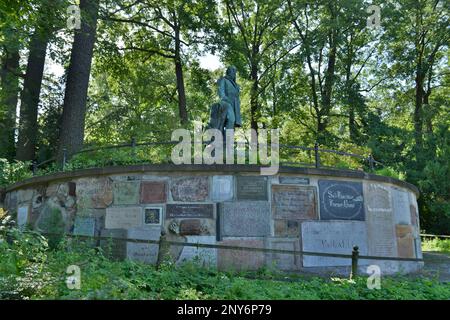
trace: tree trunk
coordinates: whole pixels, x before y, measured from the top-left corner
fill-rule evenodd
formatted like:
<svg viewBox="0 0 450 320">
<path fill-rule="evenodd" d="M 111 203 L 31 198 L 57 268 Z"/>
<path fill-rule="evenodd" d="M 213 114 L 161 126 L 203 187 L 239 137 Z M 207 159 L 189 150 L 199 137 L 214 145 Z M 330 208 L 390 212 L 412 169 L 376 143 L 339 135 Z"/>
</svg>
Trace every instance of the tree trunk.
<svg viewBox="0 0 450 320">
<path fill-rule="evenodd" d="M 68 70 L 63 109 L 62 121 L 60 133 L 60 144 L 58 154 L 58 159 L 61 160 L 63 156 L 63 150 L 66 149 L 69 156 L 74 153 L 81 150 L 83 145 L 84 137 L 85 116 L 87 100 L 87 95 L 95 40 L 99 5 L 99 0 L 81 0 L 80 4 L 81 16 L 81 29 L 75 31 L 75 35 L 71 53 L 70 64 Z"/>
<path fill-rule="evenodd" d="M 251 129 L 258 130 L 257 121 L 257 114 L 259 110 L 258 92 L 259 88 L 258 73 L 258 68 L 256 64 L 251 65 L 251 75 L 250 73 L 252 83 L 250 95 L 250 99 L 251 123 Z"/>
<path fill-rule="evenodd" d="M 33 35 L 30 42 L 29 54 L 26 72 L 23 87 L 20 98 L 21 99 L 18 142 L 17 144 L 16 159 L 24 161 L 35 159 L 35 153 L 38 130 L 37 120 L 39 99 L 44 68 L 47 45 L 49 40 L 49 34 L 37 30 Z"/>
<path fill-rule="evenodd" d="M 181 55 L 181 49 L 180 34 L 178 28 L 175 31 L 175 67 L 177 86 L 179 111 L 180 121 L 182 125 L 186 124 L 188 121 L 188 117 L 186 103 L 186 99 L 184 79 L 182 66 Z"/>
<path fill-rule="evenodd" d="M 18 100 L 19 84 L 18 78 L 19 66 L 19 62 L 20 58 L 18 49 L 15 48 L 6 53 L 3 59 L 0 74 L 0 78 L 2 91 L 0 97 L 0 107 L 4 108 L 4 113 L 1 118 L 0 129 L 0 158 L 6 158 L 9 160 L 13 160 L 15 153 L 15 143 L 14 139 L 16 114 L 16 109 Z"/>
<path fill-rule="evenodd" d="M 422 149 L 423 143 L 422 131 L 423 129 L 422 108 L 423 102 L 424 92 L 423 88 L 424 78 L 419 67 L 416 75 L 415 102 L 415 106 L 413 118 L 414 120 L 414 133 L 416 148 L 418 153 Z"/>
</svg>

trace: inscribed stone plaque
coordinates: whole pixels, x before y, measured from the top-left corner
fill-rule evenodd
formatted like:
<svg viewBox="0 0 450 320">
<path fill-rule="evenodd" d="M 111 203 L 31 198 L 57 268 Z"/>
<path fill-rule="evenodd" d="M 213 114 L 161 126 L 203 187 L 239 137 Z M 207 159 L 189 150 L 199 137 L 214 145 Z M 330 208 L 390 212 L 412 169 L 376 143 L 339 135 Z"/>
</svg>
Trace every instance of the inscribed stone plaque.
<svg viewBox="0 0 450 320">
<path fill-rule="evenodd" d="M 202 227 L 201 220 L 199 219 L 185 219 L 180 222 L 179 233 L 181 235 L 201 235 L 202 231 Z"/>
<path fill-rule="evenodd" d="M 213 204 L 167 204 L 166 211 L 166 217 L 169 218 L 208 218 L 212 219 L 214 212 L 214 208 Z"/>
<path fill-rule="evenodd" d="M 123 229 L 111 229 L 107 230 L 105 229 L 101 231 L 101 237 L 106 237 L 109 239 L 102 239 L 100 242 L 100 246 L 103 250 L 106 256 L 111 258 L 115 260 L 122 260 L 126 258 L 127 252 L 127 244 L 126 240 L 119 240 L 115 238 L 123 239 L 127 239 L 127 230 Z"/>
<path fill-rule="evenodd" d="M 18 229 L 23 229 L 28 221 L 29 210 L 29 206 L 22 206 L 18 208 L 17 215 L 17 226 L 20 228 Z"/>
<path fill-rule="evenodd" d="M 280 184 L 294 184 L 309 185 L 310 183 L 310 179 L 305 177 L 298 177 L 284 176 L 280 176 L 279 179 Z"/>
<path fill-rule="evenodd" d="M 172 181 L 170 191 L 171 189 L 172 199 L 175 201 L 193 202 L 202 201 L 207 201 L 209 194 L 208 177 L 183 177 L 179 178 L 174 178 Z"/>
<path fill-rule="evenodd" d="M 161 225 L 162 217 L 162 207 L 146 207 L 148 208 L 144 208 L 144 224 L 147 225 Z"/>
<path fill-rule="evenodd" d="M 127 243 L 127 258 L 134 261 L 138 261 L 151 264 L 155 264 L 157 260 L 159 244 L 128 242 Z M 159 240 L 161 233 L 161 228 L 157 227 L 153 227 L 149 228 L 136 228 L 128 229 L 127 238 L 131 239 L 148 240 Z"/>
<path fill-rule="evenodd" d="M 396 231 L 398 251 L 398 256 L 404 258 L 415 258 L 415 253 L 416 249 L 414 243 L 413 230 L 412 226 L 408 225 L 396 225 Z"/>
<path fill-rule="evenodd" d="M 397 255 L 397 250 L 395 232 L 395 227 L 391 202 L 390 188 L 380 184 L 368 183 L 364 187 L 364 191 L 366 202 L 366 207 L 368 242 L 368 249 L 369 255 L 393 257 Z"/>
<path fill-rule="evenodd" d="M 383 212 L 376 211 L 372 212 L 367 212 L 367 224 L 369 255 L 377 256 L 381 256 L 392 257 L 397 255 L 397 247 L 395 239 L 395 229 L 394 225 L 392 212 Z"/>
<path fill-rule="evenodd" d="M 269 203 L 264 201 L 243 201 L 239 202 L 225 202 L 220 204 L 220 208 L 221 212 L 220 216 L 221 230 L 221 235 L 224 237 L 257 237 L 270 235 L 270 212 Z"/>
<path fill-rule="evenodd" d="M 75 190 L 77 198 L 77 203 L 78 211 L 82 211 L 79 209 L 92 208 L 99 208 L 99 209 L 108 207 L 112 203 L 113 199 L 112 182 L 109 178 L 84 178 L 76 181 L 76 185 Z M 69 193 L 74 190 L 68 189 Z"/>
<path fill-rule="evenodd" d="M 360 255 L 367 255 L 367 237 L 366 226 L 364 222 L 354 221 L 308 221 L 302 223 L 302 247 L 303 251 L 325 253 L 333 253 L 351 255 L 353 246 L 358 246 Z M 308 255 L 303 255 L 303 267 L 324 266 L 351 266 L 351 258 L 341 258 L 327 257 Z M 359 264 L 364 264 L 364 261 L 360 261 Z"/>
<path fill-rule="evenodd" d="M 317 220 L 316 201 L 316 196 L 315 187 L 290 186 L 278 185 L 272 185 L 272 209 L 275 219 L 303 220 L 305 219 L 312 220 Z"/>
<path fill-rule="evenodd" d="M 217 264 L 217 249 L 215 248 L 194 247 L 190 246 L 184 246 L 180 255 L 176 263 L 180 263 L 192 260 L 197 259 L 201 265 L 205 265 L 214 266 Z M 212 244 L 216 244 L 216 236 L 186 236 L 186 242 L 189 243 Z"/>
<path fill-rule="evenodd" d="M 166 202 L 167 198 L 166 191 L 166 183 L 163 181 L 144 181 L 141 183 L 140 198 L 140 204 L 151 203 L 162 203 Z"/>
<path fill-rule="evenodd" d="M 218 268 L 221 270 L 256 270 L 264 266 L 265 261 L 264 252 L 260 251 L 237 250 L 220 248 L 218 251 Z M 244 247 L 257 248 L 264 248 L 264 241 L 261 239 L 247 239 L 225 239 L 219 243 L 220 245 Z"/>
<path fill-rule="evenodd" d="M 277 253 L 266 253 L 267 259 L 267 263 L 268 267 L 273 267 L 280 270 L 291 271 L 299 269 L 301 266 L 301 254 Z M 293 251 L 300 251 L 299 243 L 298 239 L 269 238 L 267 238 L 267 246 L 269 249 L 273 249 Z"/>
<path fill-rule="evenodd" d="M 233 176 L 213 176 L 212 181 L 212 200 L 215 201 L 223 201 L 232 200 L 233 198 L 233 188 L 234 190 L 233 181 Z"/>
<path fill-rule="evenodd" d="M 126 229 L 143 226 L 143 215 L 141 207 L 115 207 L 106 209 L 105 229 Z"/>
<path fill-rule="evenodd" d="M 402 224 L 407 225 L 411 224 L 410 204 L 409 201 L 408 193 L 395 188 L 392 188 L 392 195 L 394 215 L 394 222 L 397 224 Z"/>
<path fill-rule="evenodd" d="M 274 220 L 274 230 L 275 236 L 280 237 L 299 237 L 300 235 L 300 221 L 294 220 L 287 220 L 284 219 L 280 220 Z"/>
<path fill-rule="evenodd" d="M 358 182 L 350 182 L 327 180 L 319 180 L 320 208 L 320 220 L 359 220 L 364 221 L 365 217 L 364 202 L 362 186 L 362 183 Z"/>
<path fill-rule="evenodd" d="M 237 184 L 237 200 L 268 200 L 267 179 L 266 177 L 258 176 L 236 176 Z"/>
<path fill-rule="evenodd" d="M 96 219 L 93 217 L 77 217 L 75 218 L 73 234 L 77 235 L 88 236 L 94 236 L 95 232 L 95 223 Z"/>
<path fill-rule="evenodd" d="M 23 190 L 18 190 L 17 199 L 18 203 L 25 203 L 30 202 L 33 196 L 34 192 L 34 190 L 32 189 L 27 189 Z"/>
<path fill-rule="evenodd" d="M 129 182 L 121 181 L 115 181 L 113 191 L 114 189 L 114 204 L 118 205 L 133 204 L 138 204 L 140 196 L 140 183 L 133 181 Z"/>
</svg>

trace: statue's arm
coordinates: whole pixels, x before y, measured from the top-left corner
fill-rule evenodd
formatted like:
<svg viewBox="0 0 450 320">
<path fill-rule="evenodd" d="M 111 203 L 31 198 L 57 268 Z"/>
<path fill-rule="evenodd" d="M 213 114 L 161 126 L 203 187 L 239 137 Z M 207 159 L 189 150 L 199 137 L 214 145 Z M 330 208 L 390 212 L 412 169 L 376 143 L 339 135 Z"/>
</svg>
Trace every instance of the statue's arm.
<svg viewBox="0 0 450 320">
<path fill-rule="evenodd" d="M 225 81 L 226 80 L 222 78 L 218 80 L 218 95 L 220 100 L 224 100 L 228 102 L 229 99 L 228 98 L 226 94 L 225 85 L 226 87 Z"/>
</svg>

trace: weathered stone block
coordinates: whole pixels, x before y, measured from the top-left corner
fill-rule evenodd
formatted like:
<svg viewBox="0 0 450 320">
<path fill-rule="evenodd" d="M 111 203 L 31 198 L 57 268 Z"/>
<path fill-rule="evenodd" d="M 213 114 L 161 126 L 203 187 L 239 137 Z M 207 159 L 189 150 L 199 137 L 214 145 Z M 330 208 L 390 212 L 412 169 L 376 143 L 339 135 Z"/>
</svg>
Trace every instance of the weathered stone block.
<svg viewBox="0 0 450 320">
<path fill-rule="evenodd" d="M 166 202 L 167 198 L 167 189 L 165 181 L 144 181 L 141 183 L 140 200 L 140 204 L 151 203 L 162 203 Z"/>
<path fill-rule="evenodd" d="M 284 220 L 274 220 L 274 232 L 276 237 L 291 237 L 298 238 L 300 235 L 300 222 L 295 220 L 286 220 L 282 219 Z"/>
<path fill-rule="evenodd" d="M 302 223 L 302 250 L 308 252 L 331 253 L 351 255 L 353 246 L 358 246 L 360 255 L 367 255 L 367 237 L 366 226 L 364 222 L 354 221 L 308 221 Z M 339 258 L 307 255 L 303 255 L 303 267 L 326 266 L 351 266 L 351 258 Z M 361 265 L 367 262 L 363 260 L 359 260 Z"/>
<path fill-rule="evenodd" d="M 415 258 L 415 248 L 414 243 L 413 230 L 412 226 L 408 225 L 396 225 L 396 231 L 398 251 L 398 256 L 404 258 Z"/>
<path fill-rule="evenodd" d="M 218 268 L 221 270 L 256 270 L 264 266 L 265 262 L 265 256 L 263 251 L 254 251 L 230 249 L 224 249 L 220 248 L 218 251 Z M 219 245 L 234 246 L 256 248 L 264 248 L 264 241 L 261 239 L 225 239 L 217 244 L 221 244 Z"/>
<path fill-rule="evenodd" d="M 266 253 L 267 261 L 267 265 L 276 269 L 289 271 L 298 270 L 301 266 L 301 254 L 277 253 L 272 253 L 268 252 L 270 253 Z M 300 251 L 299 239 L 273 238 L 267 238 L 267 243 L 266 247 L 270 249 L 284 250 L 293 251 Z"/>
<path fill-rule="evenodd" d="M 393 257 L 397 256 L 397 250 L 393 212 L 391 201 L 391 197 L 390 188 L 380 184 L 367 183 L 363 186 L 365 187 L 364 192 L 366 200 L 366 215 L 368 239 L 368 249 L 369 255 L 376 256 L 382 256 Z"/>
<path fill-rule="evenodd" d="M 139 204 L 140 192 L 140 183 L 133 181 L 128 182 L 120 181 L 115 181 L 113 186 L 114 198 L 114 204 L 118 205 L 135 204 Z"/>
<path fill-rule="evenodd" d="M 172 181 L 170 190 L 171 190 L 172 199 L 175 201 L 192 202 L 207 201 L 209 194 L 208 177 L 181 177 L 179 178 L 174 178 Z"/>
<path fill-rule="evenodd" d="M 264 201 L 242 201 L 240 202 L 225 202 L 220 204 L 220 212 L 221 234 L 224 237 L 257 237 L 270 235 L 270 210 L 269 203 Z"/>
<path fill-rule="evenodd" d="M 77 217 L 75 218 L 73 234 L 77 235 L 88 236 L 94 236 L 95 234 L 95 229 L 96 231 L 95 225 L 96 219 L 92 217 Z"/>
<path fill-rule="evenodd" d="M 106 230 L 106 229 L 101 231 L 101 237 L 107 237 L 107 239 L 102 239 L 100 242 L 100 246 L 103 250 L 106 256 L 114 260 L 124 260 L 127 255 L 127 241 L 126 243 L 127 235 L 127 230 L 123 229 L 112 229 Z"/>
<path fill-rule="evenodd" d="M 393 206 L 394 214 L 394 220 L 395 224 L 402 224 L 407 225 L 411 224 L 411 219 L 409 198 L 408 193 L 405 192 L 396 188 L 393 188 L 392 191 Z"/>
<path fill-rule="evenodd" d="M 99 208 L 99 209 L 108 207 L 113 201 L 113 196 L 112 183 L 109 178 L 84 178 L 76 181 L 76 185 L 77 205 L 79 213 L 86 209 L 93 208 Z"/>
<path fill-rule="evenodd" d="M 156 264 L 158 255 L 158 251 L 159 245 L 157 244 L 147 243 L 127 242 L 127 258 L 134 261 L 138 261 L 151 264 Z M 161 227 L 152 227 L 150 228 L 146 227 L 144 228 L 136 228 L 128 229 L 127 238 L 131 239 L 150 240 L 159 240 L 161 233 Z"/>
<path fill-rule="evenodd" d="M 315 187 L 287 186 L 283 185 L 272 185 L 272 211 L 275 219 L 304 220 L 314 220 L 318 219 L 316 208 L 316 192 Z"/>
<path fill-rule="evenodd" d="M 180 263 L 193 260 L 197 260 L 201 265 L 216 266 L 217 264 L 217 249 L 215 248 L 194 247 L 190 246 L 185 246 L 182 251 L 178 259 L 177 263 Z M 217 242 L 214 236 L 186 236 L 187 243 L 214 244 Z"/>
<path fill-rule="evenodd" d="M 34 190 L 32 189 L 26 189 L 24 190 L 18 190 L 17 197 L 17 202 L 20 204 L 26 203 L 30 203 L 32 199 L 34 192 Z"/>
<path fill-rule="evenodd" d="M 141 207 L 111 207 L 106 209 L 105 228 L 108 229 L 128 229 L 143 226 L 143 215 Z"/>
</svg>

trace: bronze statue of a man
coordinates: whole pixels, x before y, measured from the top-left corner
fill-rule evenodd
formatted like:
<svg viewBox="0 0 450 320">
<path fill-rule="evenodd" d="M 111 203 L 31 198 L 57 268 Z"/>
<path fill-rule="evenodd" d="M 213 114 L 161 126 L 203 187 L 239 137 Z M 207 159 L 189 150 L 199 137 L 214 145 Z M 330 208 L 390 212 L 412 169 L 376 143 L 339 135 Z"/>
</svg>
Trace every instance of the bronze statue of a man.
<svg viewBox="0 0 450 320">
<path fill-rule="evenodd" d="M 242 123 L 240 111 L 240 89 L 236 81 L 236 67 L 232 66 L 229 66 L 226 71 L 226 75 L 222 77 L 218 80 L 218 94 L 220 101 L 211 106 L 211 110 L 210 121 L 208 127 L 217 129 L 221 131 L 225 129 L 233 129 L 236 127 L 241 127 Z"/>
</svg>

